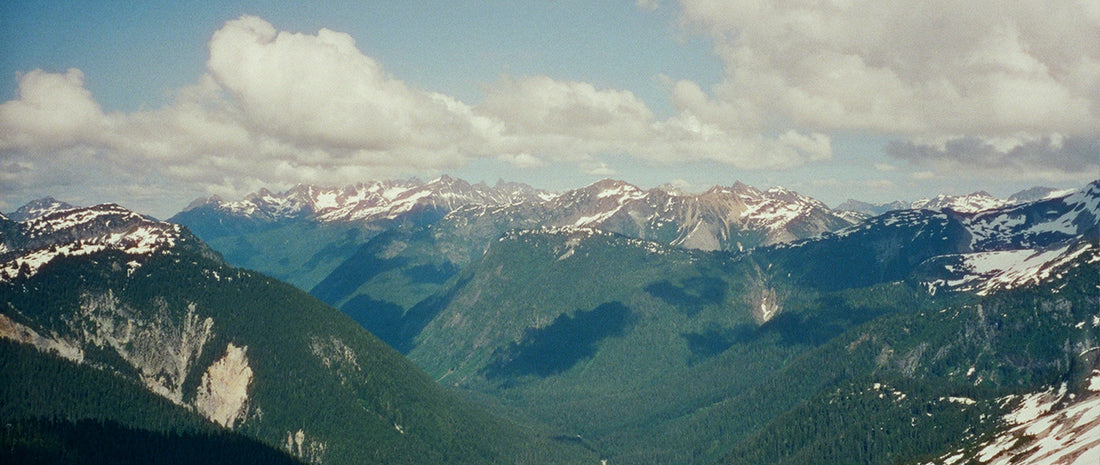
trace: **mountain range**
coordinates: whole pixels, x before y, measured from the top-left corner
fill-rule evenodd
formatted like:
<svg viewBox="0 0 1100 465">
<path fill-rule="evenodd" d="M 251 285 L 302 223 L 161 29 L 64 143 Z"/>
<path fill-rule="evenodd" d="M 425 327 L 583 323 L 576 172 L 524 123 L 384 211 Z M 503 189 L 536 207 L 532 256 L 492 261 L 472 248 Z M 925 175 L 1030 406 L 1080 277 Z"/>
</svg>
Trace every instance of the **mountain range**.
<svg viewBox="0 0 1100 465">
<path fill-rule="evenodd" d="M 0 333 L 6 338 L 2 419 L 29 433 L 2 436 L 2 445 L 42 456 L 31 436 L 64 443 L 72 427 L 157 434 L 225 435 L 250 441 L 240 448 L 315 463 L 851 463 L 1095 463 L 1100 432 L 1095 406 L 1100 396 L 1100 180 L 1073 191 L 1034 189 L 1002 201 L 981 193 L 957 197 L 943 196 L 875 213 L 855 204 L 836 209 L 784 188 L 761 190 L 739 183 L 694 195 L 607 180 L 557 195 L 510 182 L 490 187 L 445 177 L 432 181 L 380 181 L 337 189 L 300 186 L 278 195 L 264 190 L 240 200 L 200 199 L 165 223 L 112 205 L 79 208 L 46 198 L 0 218 Z M 67 379 L 79 379 L 79 388 L 44 390 Z M 103 392 L 91 406 L 79 392 Z"/>
</svg>

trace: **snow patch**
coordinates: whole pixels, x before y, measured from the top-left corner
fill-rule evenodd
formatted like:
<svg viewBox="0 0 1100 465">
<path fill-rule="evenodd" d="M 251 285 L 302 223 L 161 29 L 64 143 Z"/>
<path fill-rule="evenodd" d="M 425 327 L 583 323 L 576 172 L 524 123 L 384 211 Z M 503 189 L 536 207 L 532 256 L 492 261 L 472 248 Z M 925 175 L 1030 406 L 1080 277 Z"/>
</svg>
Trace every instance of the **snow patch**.
<svg viewBox="0 0 1100 465">
<path fill-rule="evenodd" d="M 937 280 L 925 283 L 933 295 L 937 289 L 945 287 L 959 291 L 973 291 L 980 295 L 985 295 L 996 289 L 1007 289 L 1037 284 L 1057 275 L 1079 257 L 1085 254 L 1090 254 L 1094 256 L 1088 261 L 1093 262 L 1100 256 L 1090 242 L 1044 250 L 1035 250 L 1029 249 L 972 253 L 953 256 L 959 259 L 961 263 L 946 266 L 947 271 L 957 276 L 955 279 Z"/>
<path fill-rule="evenodd" d="M 27 229 L 25 237 L 30 244 L 0 264 L 0 281 L 10 280 L 20 276 L 29 277 L 39 272 L 42 267 L 59 257 L 91 255 L 107 249 L 118 250 L 130 256 L 145 256 L 172 247 L 178 242 L 181 231 L 178 225 L 152 221 L 115 205 L 101 205 L 84 209 L 70 209 L 23 223 Z"/>
<path fill-rule="evenodd" d="M 1090 383 L 1089 394 L 1062 408 L 1058 406 L 1067 399 L 1065 384 L 1057 391 L 1053 389 L 1026 395 L 1018 399 L 1014 396 L 1005 397 L 1004 402 L 1016 402 L 1014 409 L 1003 417 L 1008 427 L 995 437 L 981 444 L 976 452 L 954 451 L 930 464 L 956 464 L 969 457 L 985 465 L 1011 465 L 1024 463 L 1034 465 L 1094 465 L 1100 462 L 1100 394 L 1090 388 L 1093 383 L 1100 384 L 1100 370 L 1094 370 Z"/>
</svg>

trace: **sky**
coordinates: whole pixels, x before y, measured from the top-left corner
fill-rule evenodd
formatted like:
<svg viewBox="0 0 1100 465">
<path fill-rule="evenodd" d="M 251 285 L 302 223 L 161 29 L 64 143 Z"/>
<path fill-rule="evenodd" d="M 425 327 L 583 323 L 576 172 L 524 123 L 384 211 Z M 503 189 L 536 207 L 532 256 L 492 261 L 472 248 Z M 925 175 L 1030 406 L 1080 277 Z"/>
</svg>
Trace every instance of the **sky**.
<svg viewBox="0 0 1100 465">
<path fill-rule="evenodd" d="M 112 202 L 165 219 L 200 197 L 236 199 L 265 187 L 276 192 L 300 183 L 340 186 L 372 180 L 449 175 L 475 182 L 517 181 L 554 191 L 578 188 L 604 178 L 622 179 L 645 189 L 671 183 L 690 193 L 740 181 L 761 188 L 782 185 L 835 206 L 849 198 L 881 203 L 984 190 L 1000 198 L 1032 186 L 1074 188 L 1100 178 L 1100 0 L 1037 1 L 957 0 L 716 0 L 400 2 L 279 1 L 8 1 L 0 4 L 0 209 L 6 213 L 45 195 L 79 205 Z"/>
</svg>

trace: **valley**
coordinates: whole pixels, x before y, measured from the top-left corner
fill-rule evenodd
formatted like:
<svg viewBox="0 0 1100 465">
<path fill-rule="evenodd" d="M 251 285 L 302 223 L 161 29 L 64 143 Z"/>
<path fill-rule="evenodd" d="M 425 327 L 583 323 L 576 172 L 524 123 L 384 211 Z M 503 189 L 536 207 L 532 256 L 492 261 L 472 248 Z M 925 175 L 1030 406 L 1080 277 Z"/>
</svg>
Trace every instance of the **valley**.
<svg viewBox="0 0 1100 465">
<path fill-rule="evenodd" d="M 112 206 L 76 207 L 47 199 L 0 218 L 0 289 L 5 303 L 0 328 L 13 356 L 58 368 L 26 368 L 28 376 L 89 376 L 97 387 L 120 383 L 143 393 L 150 415 L 188 431 L 229 430 L 302 461 L 316 463 L 543 463 L 671 464 L 956 463 L 1004 463 L 1031 455 L 1029 421 L 1047 422 L 1060 411 L 1091 416 L 1100 357 L 1100 180 L 1071 191 L 1043 190 L 1001 201 L 977 194 L 894 205 L 889 211 L 831 209 L 819 201 L 782 188 L 762 190 L 739 183 L 692 195 L 607 180 L 555 194 L 511 182 L 491 186 L 445 177 L 430 181 L 383 181 L 338 188 L 301 186 L 281 194 L 263 191 L 240 200 L 200 199 L 165 223 Z M 163 432 L 165 425 L 74 405 L 71 394 L 57 393 L 48 404 L 21 405 L 9 388 L 4 417 L 32 427 L 44 416 L 117 422 L 131 428 Z M 1038 394 L 1062 390 L 1027 422 L 1016 412 Z M 1071 444 L 1091 444 L 1092 429 Z"/>
</svg>

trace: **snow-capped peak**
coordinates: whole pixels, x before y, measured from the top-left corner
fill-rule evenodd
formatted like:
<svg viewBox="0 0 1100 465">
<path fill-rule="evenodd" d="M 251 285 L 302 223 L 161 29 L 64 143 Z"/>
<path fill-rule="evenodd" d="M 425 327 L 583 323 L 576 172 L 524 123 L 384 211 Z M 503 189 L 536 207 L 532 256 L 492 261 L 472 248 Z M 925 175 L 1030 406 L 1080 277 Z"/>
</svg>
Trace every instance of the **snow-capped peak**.
<svg viewBox="0 0 1100 465">
<path fill-rule="evenodd" d="M 180 226 L 151 219 L 114 204 L 103 204 L 85 208 L 54 209 L 51 213 L 16 222 L 16 228 L 10 236 L 4 236 L 0 254 L 0 281 L 9 280 L 21 275 L 28 276 L 35 274 L 43 266 L 61 256 L 73 256 L 86 255 L 106 250 L 117 250 L 132 256 L 146 256 L 173 246 L 179 242 L 181 233 Z M 132 266 L 138 266 L 138 262 L 132 262 Z"/>
<path fill-rule="evenodd" d="M 520 201 L 538 200 L 544 196 L 543 192 L 524 185 L 509 183 L 490 187 L 483 184 L 471 185 L 465 181 L 447 176 L 442 176 L 427 183 L 415 179 L 403 180 L 374 181 L 341 187 L 327 187 L 300 185 L 279 194 L 263 189 L 238 201 L 225 202 L 215 198 L 194 202 L 185 212 L 206 207 L 228 215 L 266 222 L 284 219 L 312 219 L 324 222 L 367 222 L 375 220 L 391 220 L 421 208 L 437 209 L 445 213 L 461 206 L 470 204 L 491 205 L 506 205 Z"/>
<path fill-rule="evenodd" d="M 969 194 L 958 196 L 941 194 L 934 198 L 928 199 L 922 199 L 912 203 L 912 209 L 940 210 L 949 209 L 957 212 L 972 213 L 999 208 L 1011 205 L 1016 202 L 1008 200 L 996 198 L 984 191 L 980 191 Z"/>
<path fill-rule="evenodd" d="M 595 198 L 602 199 L 606 198 L 629 199 L 637 199 L 644 196 L 646 192 L 635 186 L 621 181 L 605 180 L 592 185 L 591 187 L 600 190 Z"/>
</svg>

